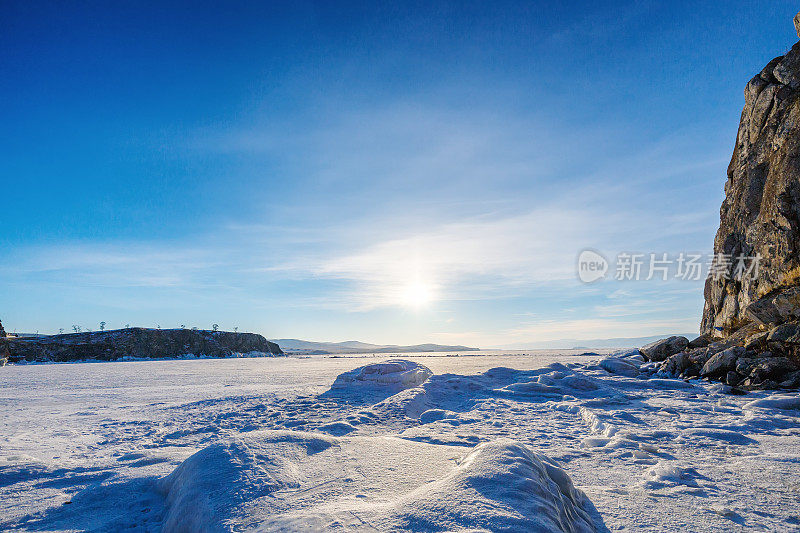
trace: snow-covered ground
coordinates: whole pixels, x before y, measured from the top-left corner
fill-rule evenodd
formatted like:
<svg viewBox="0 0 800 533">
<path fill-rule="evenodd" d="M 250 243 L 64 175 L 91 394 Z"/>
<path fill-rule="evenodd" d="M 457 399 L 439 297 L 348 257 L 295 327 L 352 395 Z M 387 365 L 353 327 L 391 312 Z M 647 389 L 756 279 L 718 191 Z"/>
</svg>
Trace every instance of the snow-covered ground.
<svg viewBox="0 0 800 533">
<path fill-rule="evenodd" d="M 461 356 L 403 354 L 403 362 L 374 366 L 390 357 L 331 357 L 160 361 L 9 366 L 0 370 L 0 530 L 55 531 L 400 530 L 607 531 L 800 531 L 800 401 L 797 394 L 754 393 L 735 397 L 708 383 L 640 378 L 635 356 L 601 362 L 600 357 L 541 352 L 533 354 Z"/>
</svg>

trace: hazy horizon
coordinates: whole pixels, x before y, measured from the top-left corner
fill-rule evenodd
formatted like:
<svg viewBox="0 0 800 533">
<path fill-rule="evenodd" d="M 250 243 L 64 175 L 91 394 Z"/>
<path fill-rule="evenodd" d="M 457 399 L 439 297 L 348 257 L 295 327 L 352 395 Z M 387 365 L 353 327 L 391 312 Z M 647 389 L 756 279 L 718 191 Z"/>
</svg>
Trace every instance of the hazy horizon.
<svg viewBox="0 0 800 533">
<path fill-rule="evenodd" d="M 384 347 L 398 346 L 402 348 L 429 345 L 441 347 L 462 347 L 486 351 L 507 351 L 580 349 L 629 348 L 638 347 L 653 341 L 674 335 L 680 335 L 691 339 L 699 335 L 698 331 L 687 332 L 669 331 L 663 331 L 656 334 L 637 337 L 579 338 L 564 338 L 547 340 L 522 342 L 499 345 L 470 345 L 430 343 L 423 342 L 417 343 L 390 343 L 366 342 L 356 339 L 333 340 L 319 339 L 308 339 L 267 337 L 268 341 L 278 343 L 282 349 L 297 350 L 304 350 L 325 349 L 326 345 L 350 346 L 351 348 Z M 81 328 L 77 331 L 67 330 L 55 332 L 59 334 L 88 333 L 97 333 L 101 329 L 85 329 Z M 15 331 L 7 330 L 10 335 L 48 335 L 37 331 Z M 124 330 L 124 327 L 113 329 L 107 328 L 103 331 L 110 332 Z M 257 331 L 249 332 L 236 329 L 240 333 L 262 333 Z M 149 328 L 152 329 L 185 329 L 180 326 L 176 328 Z M 213 327 L 196 329 L 209 331 L 214 329 Z M 344 350 L 336 353 L 350 353 Z M 129 325 L 134 328 L 143 326 Z M 295 346 L 298 342 L 303 346 Z M 290 345 L 284 345 L 288 340 Z"/>
</svg>

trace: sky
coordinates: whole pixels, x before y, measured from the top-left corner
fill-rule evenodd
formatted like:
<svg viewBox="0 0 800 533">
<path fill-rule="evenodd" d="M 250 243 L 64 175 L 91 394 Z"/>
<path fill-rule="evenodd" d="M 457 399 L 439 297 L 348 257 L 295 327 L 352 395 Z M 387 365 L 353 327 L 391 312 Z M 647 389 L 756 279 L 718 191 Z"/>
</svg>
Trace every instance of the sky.
<svg viewBox="0 0 800 533">
<path fill-rule="evenodd" d="M 61 329 L 135 326 L 240 329 L 278 338 L 408 344 L 426 342 L 491 347 L 521 347 L 550 340 L 629 337 L 698 331 L 703 302 L 702 280 L 614 280 L 615 259 L 619 253 L 711 253 L 747 80 L 798 41 L 792 25 L 795 1 L 722 1 L 464 2 L 0 2 L 0 318 L 9 331 L 56 333 Z M 584 248 L 600 252 L 611 263 L 606 279 L 583 284 L 576 274 L 577 256 Z"/>
</svg>

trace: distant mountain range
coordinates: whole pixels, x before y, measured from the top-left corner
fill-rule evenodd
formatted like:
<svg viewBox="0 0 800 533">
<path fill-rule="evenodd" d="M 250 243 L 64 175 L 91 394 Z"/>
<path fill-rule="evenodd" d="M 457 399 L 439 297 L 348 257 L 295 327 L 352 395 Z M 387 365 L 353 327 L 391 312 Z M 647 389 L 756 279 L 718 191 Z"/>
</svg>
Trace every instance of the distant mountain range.
<svg viewBox="0 0 800 533">
<path fill-rule="evenodd" d="M 597 339 L 561 339 L 557 340 L 523 343 L 518 343 L 494 347 L 493 349 L 510 350 L 551 349 L 566 349 L 637 348 L 654 341 L 668 337 L 672 335 L 683 335 L 691 340 L 698 336 L 698 333 L 670 333 L 669 334 L 641 337 L 628 337 Z"/>
<path fill-rule="evenodd" d="M 422 352 L 444 352 L 467 351 L 477 351 L 480 349 L 458 345 L 454 346 L 432 344 L 404 345 L 381 345 L 366 343 L 358 341 L 330 342 L 318 342 L 295 339 L 271 339 L 271 341 L 279 345 L 283 351 L 289 353 L 315 355 L 354 353 L 399 353 Z"/>
<path fill-rule="evenodd" d="M 456 352 L 479 351 L 479 348 L 456 345 L 421 344 L 415 345 L 379 345 L 355 341 L 333 342 L 319 342 L 294 339 L 270 339 L 270 341 L 278 344 L 282 350 L 288 353 L 310 355 L 342 354 L 347 353 L 399 353 L 422 352 Z M 553 349 L 602 349 L 637 348 L 654 341 L 674 335 L 682 335 L 690 339 L 696 338 L 697 333 L 684 333 L 680 334 L 671 333 L 667 334 L 641 337 L 625 337 L 598 339 L 563 339 L 510 344 L 485 348 L 493 350 L 530 350 Z"/>
</svg>

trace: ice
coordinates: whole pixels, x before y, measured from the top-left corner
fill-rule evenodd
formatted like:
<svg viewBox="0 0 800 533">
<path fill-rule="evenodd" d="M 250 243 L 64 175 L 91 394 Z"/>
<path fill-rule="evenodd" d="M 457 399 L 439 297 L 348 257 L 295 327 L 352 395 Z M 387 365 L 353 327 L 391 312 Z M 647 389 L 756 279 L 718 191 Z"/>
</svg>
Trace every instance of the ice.
<svg viewBox="0 0 800 533">
<path fill-rule="evenodd" d="M 633 348 L 629 349 L 625 349 L 614 351 L 607 356 L 613 358 L 622 358 L 633 359 L 640 362 L 644 362 L 644 359 L 638 349 Z"/>
<path fill-rule="evenodd" d="M 568 475 L 550 460 L 513 441 L 504 439 L 479 445 L 450 473 L 442 479 L 423 486 L 402 498 L 394 505 L 395 523 L 419 531 L 445 530 L 449 531 L 483 529 L 491 531 L 567 532 L 582 533 L 596 531 L 589 513 L 590 504 L 584 494 L 575 488 Z"/>
<path fill-rule="evenodd" d="M 271 432 L 265 435 L 254 435 L 214 444 L 198 452 L 186 460 L 168 476 L 160 481 L 158 488 L 165 496 L 166 511 L 163 528 L 165 533 L 170 533 L 227 530 L 226 523 L 239 522 L 246 526 L 255 526 L 254 519 L 242 513 L 242 508 L 249 506 L 260 498 L 270 496 L 277 492 L 299 488 L 304 479 L 295 466 L 308 456 L 321 452 L 335 444 L 336 440 L 315 435 L 289 432 Z"/>
<path fill-rule="evenodd" d="M 347 422 L 342 421 L 338 421 L 320 425 L 317 430 L 334 435 L 339 436 L 344 435 L 351 432 L 356 430 L 356 427 Z"/>
<path fill-rule="evenodd" d="M 580 374 L 557 363 L 542 370 L 552 370 L 548 372 L 537 372 L 534 380 L 528 381 L 523 380 L 515 382 L 498 389 L 499 393 L 511 396 L 523 397 L 527 396 L 532 397 L 541 396 L 556 399 L 562 399 L 565 395 L 589 398 L 603 397 L 607 394 L 613 394 L 613 392 L 605 389 L 601 383 L 596 380 Z"/>
<path fill-rule="evenodd" d="M 418 531 L 476 529 L 545 532 L 594 532 L 591 505 L 584 494 L 574 487 L 568 475 L 552 461 L 511 440 L 504 439 L 479 445 L 455 463 L 436 459 L 433 466 L 408 464 L 408 454 L 451 456 L 447 447 L 393 442 L 372 438 L 321 438 L 310 433 L 262 431 L 210 446 L 190 457 L 159 484 L 166 497 L 165 532 L 230 531 L 256 527 L 297 530 L 334 530 L 343 521 L 356 517 L 360 525 L 381 530 L 412 529 Z M 377 484 L 366 489 L 352 481 L 359 472 L 369 474 Z M 381 462 L 373 461 L 376 445 L 382 445 Z"/>
<path fill-rule="evenodd" d="M 731 444 L 742 445 L 753 444 L 757 442 L 753 439 L 746 436 L 738 432 L 720 428 L 704 428 L 690 428 L 683 431 L 681 436 L 703 439 L 709 441 L 723 441 Z"/>
<path fill-rule="evenodd" d="M 704 381 L 621 376 L 603 369 L 603 356 L 538 355 L 404 356 L 412 364 L 386 365 L 383 357 L 289 358 L 128 362 L 96 364 L 8 366 L 1 369 L 0 394 L 0 531 L 111 531 L 214 530 L 218 531 L 377 530 L 429 531 L 436 524 L 448 530 L 573 530 L 666 532 L 743 530 L 792 531 L 800 525 L 800 507 L 794 487 L 800 486 L 800 401 L 791 393 L 752 392 L 738 397 Z M 634 351 L 613 355 L 625 364 L 644 367 Z M 343 388 L 331 388 L 339 375 L 351 376 Z"/>
<path fill-rule="evenodd" d="M 428 398 L 425 389 L 417 387 L 404 390 L 376 404 L 372 407 L 371 411 L 385 416 L 406 417 L 418 419 L 422 413 L 429 407 Z"/>
<path fill-rule="evenodd" d="M 610 373 L 630 377 L 637 377 L 640 372 L 638 366 L 632 362 L 618 358 L 612 357 L 601 360 L 600 365 L 602 368 Z"/>
<path fill-rule="evenodd" d="M 691 487 L 699 487 L 696 480 L 697 474 L 693 469 L 682 467 L 681 465 L 660 461 L 645 471 L 644 476 L 644 487 L 651 489 L 658 489 L 666 486 L 683 485 Z"/>
<path fill-rule="evenodd" d="M 425 366 L 412 361 L 397 359 L 366 365 L 344 373 L 338 376 L 332 386 L 332 390 L 343 390 L 354 392 L 361 388 L 385 390 L 394 392 L 418 386 L 428 379 L 433 373 Z"/>
<path fill-rule="evenodd" d="M 692 383 L 677 379 L 661 378 L 651 378 L 647 380 L 647 386 L 658 389 L 690 389 L 695 387 Z"/>
<path fill-rule="evenodd" d="M 426 424 L 437 421 L 445 419 L 452 419 L 457 418 L 458 414 L 453 412 L 442 409 L 430 409 L 425 411 L 420 415 L 419 420 L 421 424 Z"/>
<path fill-rule="evenodd" d="M 784 410 L 800 410 L 800 395 L 795 394 L 791 395 L 786 395 L 776 394 L 768 397 L 752 401 L 745 404 L 744 408 L 751 410 L 755 408 L 770 408 Z"/>
</svg>

